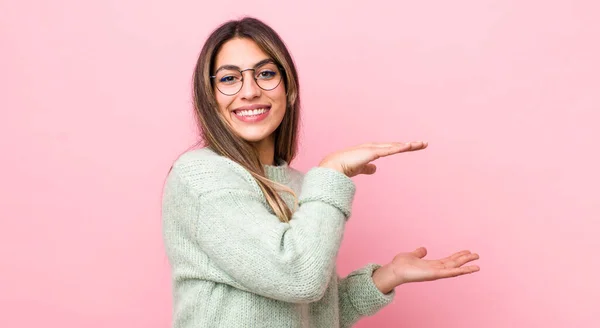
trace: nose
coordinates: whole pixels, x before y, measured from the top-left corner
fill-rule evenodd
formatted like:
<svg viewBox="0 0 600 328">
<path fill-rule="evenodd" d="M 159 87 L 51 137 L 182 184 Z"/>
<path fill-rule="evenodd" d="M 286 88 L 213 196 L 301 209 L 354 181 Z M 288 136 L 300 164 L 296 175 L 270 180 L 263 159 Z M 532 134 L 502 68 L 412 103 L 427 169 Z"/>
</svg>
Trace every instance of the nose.
<svg viewBox="0 0 600 328">
<path fill-rule="evenodd" d="M 243 78 L 243 83 L 242 88 L 240 91 L 240 96 L 244 99 L 252 99 L 261 96 L 261 89 L 257 84 L 254 78 L 254 70 L 248 70 L 241 73 L 246 75 Z"/>
</svg>

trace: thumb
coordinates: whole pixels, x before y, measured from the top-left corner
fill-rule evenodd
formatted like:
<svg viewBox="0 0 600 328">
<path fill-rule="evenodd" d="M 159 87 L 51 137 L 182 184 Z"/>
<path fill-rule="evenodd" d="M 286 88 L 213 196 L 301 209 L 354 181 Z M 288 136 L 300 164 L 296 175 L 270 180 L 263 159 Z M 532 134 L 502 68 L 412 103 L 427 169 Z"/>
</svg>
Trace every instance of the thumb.
<svg viewBox="0 0 600 328">
<path fill-rule="evenodd" d="M 420 247 L 418 248 L 411 253 L 420 258 L 421 258 L 425 257 L 427 254 L 427 249 L 424 247 Z"/>
<path fill-rule="evenodd" d="M 361 174 L 365 174 L 370 175 L 375 173 L 376 171 L 376 165 L 371 163 L 369 163 L 364 165 L 361 171 Z"/>
</svg>

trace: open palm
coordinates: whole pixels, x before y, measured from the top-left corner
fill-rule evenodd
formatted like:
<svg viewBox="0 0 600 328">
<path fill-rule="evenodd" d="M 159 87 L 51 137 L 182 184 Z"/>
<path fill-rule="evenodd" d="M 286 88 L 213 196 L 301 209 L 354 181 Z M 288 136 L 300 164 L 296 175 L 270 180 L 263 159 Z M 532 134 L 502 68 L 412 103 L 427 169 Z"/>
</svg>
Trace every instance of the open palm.
<svg viewBox="0 0 600 328">
<path fill-rule="evenodd" d="M 466 250 L 455 253 L 445 258 L 437 260 L 428 260 L 424 259 L 428 251 L 423 247 L 421 247 L 412 252 L 404 253 L 400 253 L 396 255 L 390 265 L 399 284 L 410 282 L 428 281 L 446 278 L 454 277 L 479 271 L 479 267 L 475 265 L 467 266 L 463 266 L 463 264 L 479 259 L 479 255 Z"/>
</svg>

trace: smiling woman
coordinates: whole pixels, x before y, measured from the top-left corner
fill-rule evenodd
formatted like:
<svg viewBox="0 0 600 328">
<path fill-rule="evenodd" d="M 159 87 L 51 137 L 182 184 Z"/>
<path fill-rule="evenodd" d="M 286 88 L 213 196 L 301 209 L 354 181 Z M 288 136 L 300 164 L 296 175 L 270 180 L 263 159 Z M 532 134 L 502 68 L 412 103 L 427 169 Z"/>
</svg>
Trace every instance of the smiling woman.
<svg viewBox="0 0 600 328">
<path fill-rule="evenodd" d="M 163 227 L 165 246 L 171 264 L 174 293 L 173 327 L 350 327 L 363 316 L 373 315 L 392 301 L 397 286 L 404 283 L 451 277 L 477 271 L 479 267 L 462 265 L 479 257 L 465 250 L 436 261 L 424 260 L 425 248 L 398 254 L 388 265 L 368 264 L 344 278 L 337 276 L 335 264 L 345 225 L 350 216 L 356 187 L 350 177 L 362 174 L 375 174 L 376 168 L 374 162 L 378 158 L 427 148 L 427 142 L 400 142 L 363 144 L 330 154 L 305 174 L 289 166 L 296 155 L 300 104 L 296 69 L 288 50 L 275 31 L 257 19 L 245 18 L 220 25 L 210 36 L 200 54 L 194 75 L 194 95 L 196 114 L 205 147 L 187 152 L 177 159 L 168 175 L 163 194 Z"/>
<path fill-rule="evenodd" d="M 216 58 L 215 64 L 217 68 L 213 77 L 217 89 L 216 98 L 221 112 L 236 134 L 247 141 L 254 142 L 258 150 L 274 149 L 274 133 L 281 123 L 286 111 L 286 93 L 281 71 L 269 56 L 252 40 L 245 38 L 234 38 L 223 45 Z M 269 158 L 265 158 L 267 163 L 273 154 L 269 154 Z"/>
</svg>

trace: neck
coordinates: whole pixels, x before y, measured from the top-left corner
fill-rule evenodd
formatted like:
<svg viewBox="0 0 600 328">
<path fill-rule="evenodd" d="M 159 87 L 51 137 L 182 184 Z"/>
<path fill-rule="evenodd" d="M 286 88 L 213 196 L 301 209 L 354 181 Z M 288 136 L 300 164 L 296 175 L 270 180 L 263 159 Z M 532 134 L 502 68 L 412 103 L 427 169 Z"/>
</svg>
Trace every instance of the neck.
<svg viewBox="0 0 600 328">
<path fill-rule="evenodd" d="M 274 160 L 274 141 L 272 136 L 255 143 L 254 142 L 254 146 L 258 152 L 261 164 L 266 165 L 274 165 L 275 161 Z"/>
</svg>

